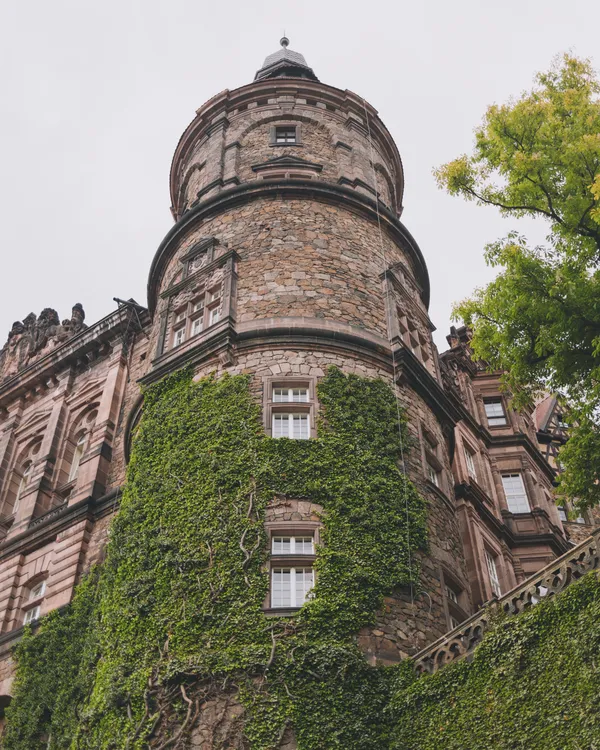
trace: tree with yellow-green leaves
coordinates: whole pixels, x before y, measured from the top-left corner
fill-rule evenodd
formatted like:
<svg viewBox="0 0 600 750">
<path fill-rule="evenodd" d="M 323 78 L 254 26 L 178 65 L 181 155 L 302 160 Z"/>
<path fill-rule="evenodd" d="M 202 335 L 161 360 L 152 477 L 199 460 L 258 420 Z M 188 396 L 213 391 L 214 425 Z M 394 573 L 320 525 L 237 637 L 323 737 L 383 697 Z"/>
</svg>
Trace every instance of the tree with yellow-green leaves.
<svg viewBox="0 0 600 750">
<path fill-rule="evenodd" d="M 450 193 L 481 204 L 496 206 L 505 217 L 542 217 L 549 229 L 545 246 L 531 247 L 526 238 L 515 232 L 486 246 L 486 263 L 500 270 L 495 280 L 455 306 L 455 315 L 473 329 L 473 352 L 493 369 L 505 371 L 504 380 L 517 406 L 522 406 L 543 390 L 563 394 L 570 404 L 571 438 L 561 452 L 561 491 L 579 500 L 581 508 L 600 503 L 600 82 L 590 62 L 565 54 L 545 73 L 537 74 L 535 88 L 506 104 L 489 106 L 481 126 L 476 130 L 473 154 L 462 156 L 436 170 L 437 182 Z"/>
</svg>

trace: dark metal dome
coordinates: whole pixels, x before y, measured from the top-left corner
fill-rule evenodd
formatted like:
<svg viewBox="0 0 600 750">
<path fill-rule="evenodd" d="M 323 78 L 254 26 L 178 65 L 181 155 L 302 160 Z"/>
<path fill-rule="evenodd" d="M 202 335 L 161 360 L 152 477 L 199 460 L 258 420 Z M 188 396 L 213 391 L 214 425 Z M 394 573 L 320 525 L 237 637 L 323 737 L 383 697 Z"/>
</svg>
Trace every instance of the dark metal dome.
<svg viewBox="0 0 600 750">
<path fill-rule="evenodd" d="M 261 68 L 255 75 L 255 80 L 260 80 L 269 78 L 286 77 L 292 77 L 307 78 L 311 80 L 318 81 L 318 79 L 311 68 L 307 64 L 302 54 L 288 49 L 289 41 L 285 35 L 280 41 L 281 49 L 274 53 L 267 56 Z"/>
</svg>

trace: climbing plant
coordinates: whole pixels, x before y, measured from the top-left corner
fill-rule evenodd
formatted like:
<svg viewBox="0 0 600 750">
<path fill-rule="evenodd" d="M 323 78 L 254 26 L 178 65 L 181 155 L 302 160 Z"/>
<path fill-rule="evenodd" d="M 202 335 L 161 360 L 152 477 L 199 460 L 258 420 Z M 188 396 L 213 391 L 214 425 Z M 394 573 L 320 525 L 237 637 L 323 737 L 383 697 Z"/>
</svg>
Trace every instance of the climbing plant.
<svg viewBox="0 0 600 750">
<path fill-rule="evenodd" d="M 207 705 L 229 717 L 240 700 L 246 712 L 239 721 L 221 722 L 215 743 L 266 749 L 276 747 L 287 727 L 292 725 L 302 748 L 381 748 L 387 731 L 382 711 L 387 699 L 387 671 L 368 667 L 352 636 L 373 621 L 385 593 L 419 581 L 414 551 L 426 545 L 425 504 L 400 470 L 401 436 L 395 395 L 383 381 L 345 375 L 333 367 L 318 385 L 321 408 L 317 438 L 309 441 L 273 440 L 264 436 L 260 409 L 251 394 L 248 376 L 207 377 L 195 383 L 187 370 L 166 379 L 146 391 L 144 414 L 134 445 L 119 514 L 113 523 L 107 555 L 100 577 L 81 586 L 69 611 L 41 624 L 39 635 L 25 637 L 18 651 L 19 675 L 3 747 L 9 750 L 40 748 L 130 748 L 179 746 Z M 265 510 L 277 493 L 309 498 L 323 507 L 323 546 L 317 549 L 317 578 L 312 598 L 294 618 L 266 617 L 262 607 L 268 588 L 268 542 L 264 529 Z M 28 695 L 44 695 L 43 710 L 27 714 Z M 70 667 L 53 675 L 50 660 L 60 661 L 64 652 Z M 77 629 L 81 646 L 70 651 L 69 639 Z M 87 615 L 87 627 L 72 614 L 79 610 Z"/>
</svg>

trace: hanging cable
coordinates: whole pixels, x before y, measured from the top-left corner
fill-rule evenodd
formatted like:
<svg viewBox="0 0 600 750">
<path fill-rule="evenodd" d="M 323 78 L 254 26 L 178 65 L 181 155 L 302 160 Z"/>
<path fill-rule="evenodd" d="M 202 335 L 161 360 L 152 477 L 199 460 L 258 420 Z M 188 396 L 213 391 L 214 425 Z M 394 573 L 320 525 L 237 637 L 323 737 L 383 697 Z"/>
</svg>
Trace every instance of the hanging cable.
<svg viewBox="0 0 600 750">
<path fill-rule="evenodd" d="M 413 570 L 411 546 L 410 521 L 410 516 L 408 500 L 408 486 L 406 472 L 398 382 L 396 360 L 390 331 L 389 320 L 391 313 L 391 287 L 387 280 L 388 264 L 383 237 L 375 164 L 373 143 L 369 116 L 365 99 L 362 97 L 370 150 L 370 158 L 374 191 L 381 260 L 383 265 L 384 283 L 384 309 L 388 340 L 390 347 L 392 359 L 394 391 L 397 411 L 397 420 L 400 448 L 400 454 L 403 478 L 404 498 L 406 517 L 406 540 L 408 556 L 408 565 L 411 607 L 414 616 L 415 609 L 413 583 Z M 413 633 L 413 644 L 415 644 Z"/>
</svg>

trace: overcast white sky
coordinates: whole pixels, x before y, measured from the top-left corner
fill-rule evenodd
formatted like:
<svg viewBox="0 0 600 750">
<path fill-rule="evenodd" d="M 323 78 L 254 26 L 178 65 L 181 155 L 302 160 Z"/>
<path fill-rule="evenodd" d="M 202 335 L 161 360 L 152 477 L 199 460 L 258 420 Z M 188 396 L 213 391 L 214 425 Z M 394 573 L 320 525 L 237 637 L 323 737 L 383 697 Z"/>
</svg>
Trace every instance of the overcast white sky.
<svg viewBox="0 0 600 750">
<path fill-rule="evenodd" d="M 439 191 L 431 169 L 470 149 L 473 131 L 488 105 L 530 88 L 535 72 L 547 68 L 555 55 L 569 49 L 600 66 L 600 3 L 595 0 L 506 0 L 502 3 L 470 0 L 416 2 L 303 0 L 292 3 L 258 0 L 219 2 L 199 0 L 33 0 L 26 3 L 3 0 L 0 18 L 0 232 L 0 347 L 13 321 L 46 307 L 56 307 L 61 318 L 68 317 L 73 303 L 82 301 L 90 324 L 114 309 L 113 296 L 146 302 L 146 276 L 155 250 L 173 222 L 169 213 L 168 172 L 176 142 L 200 105 L 217 92 L 249 83 L 267 54 L 276 51 L 283 29 L 323 82 L 359 93 L 375 106 L 397 142 L 404 163 L 406 183 L 403 221 L 418 241 L 427 261 L 432 282 L 431 311 L 438 344 L 444 348 L 452 303 L 492 277 L 481 258 L 484 245 L 518 224 L 500 219 L 494 209 L 479 208 Z M 545 227 L 526 225 L 527 232 L 543 237 Z"/>
</svg>

